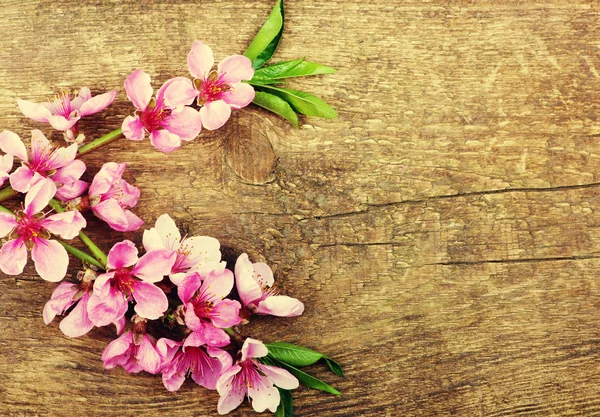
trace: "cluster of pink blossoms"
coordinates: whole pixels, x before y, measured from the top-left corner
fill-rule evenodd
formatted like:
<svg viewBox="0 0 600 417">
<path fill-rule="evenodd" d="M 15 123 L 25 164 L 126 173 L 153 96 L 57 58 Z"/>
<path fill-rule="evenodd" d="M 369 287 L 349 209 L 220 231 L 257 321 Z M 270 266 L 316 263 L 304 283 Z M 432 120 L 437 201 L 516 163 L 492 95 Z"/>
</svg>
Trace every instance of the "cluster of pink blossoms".
<svg viewBox="0 0 600 417">
<path fill-rule="evenodd" d="M 126 164 L 106 162 L 88 183 L 84 178 L 87 167 L 78 157 L 80 145 L 86 138 L 77 125 L 81 118 L 105 110 L 116 98 L 117 90 L 94 96 L 87 87 L 77 92 L 63 92 L 44 104 L 18 99 L 18 106 L 25 116 L 62 132 L 69 146 L 55 148 L 40 130 L 33 130 L 29 149 L 13 131 L 0 132 L 0 187 L 8 180 L 12 190 L 25 195 L 21 210 L 14 213 L 0 206 L 0 238 L 6 238 L 0 252 L 0 271 L 15 276 L 23 272 L 30 251 L 36 271 L 45 280 L 57 283 L 66 277 L 69 261 L 68 251 L 84 260 L 84 269 L 78 273 L 76 281 L 63 281 L 57 286 L 43 310 L 43 319 L 47 325 L 58 315 L 64 315 L 58 327 L 69 337 L 79 337 L 98 327 L 115 325 L 118 338 L 109 343 L 101 357 L 105 368 L 121 367 L 131 374 L 143 371 L 162 375 L 162 382 L 168 391 L 177 391 L 189 375 L 196 384 L 219 393 L 218 413 L 225 414 L 236 408 L 248 397 L 257 412 L 276 411 L 280 403 L 280 389 L 290 390 L 298 387 L 300 381 L 285 369 L 267 363 L 268 348 L 261 341 L 241 337 L 233 327 L 247 324 L 253 315 L 298 316 L 304 312 L 303 302 L 277 293 L 271 268 L 263 263 L 252 263 L 245 253 L 239 256 L 232 271 L 222 259 L 219 240 L 205 236 L 182 236 L 173 219 L 167 214 L 160 216 L 153 227 L 143 232 L 141 256 L 135 243 L 127 239 L 114 244 L 107 255 L 94 253 L 93 247 L 86 243 L 96 258 L 86 257 L 64 241 L 79 236 L 85 244 L 86 212 L 91 212 L 117 232 L 137 231 L 145 222 L 130 210 L 137 204 L 141 191 L 123 179 Z M 229 118 L 232 111 L 248 105 L 254 98 L 254 88 L 243 81 L 253 79 L 252 61 L 238 54 L 222 59 L 215 70 L 212 49 L 197 40 L 186 58 L 193 79 L 178 77 L 168 80 L 154 95 L 150 75 L 140 70 L 133 71 L 124 82 L 126 94 L 137 110 L 122 122 L 122 135 L 138 142 L 148 135 L 155 148 L 169 153 L 198 136 L 203 127 L 210 130 L 219 129 Z M 158 325 L 172 330 L 173 338 L 155 338 Z M 131 329 L 126 331 L 128 321 L 132 322 Z M 21 164 L 13 170 L 15 160 Z"/>
</svg>

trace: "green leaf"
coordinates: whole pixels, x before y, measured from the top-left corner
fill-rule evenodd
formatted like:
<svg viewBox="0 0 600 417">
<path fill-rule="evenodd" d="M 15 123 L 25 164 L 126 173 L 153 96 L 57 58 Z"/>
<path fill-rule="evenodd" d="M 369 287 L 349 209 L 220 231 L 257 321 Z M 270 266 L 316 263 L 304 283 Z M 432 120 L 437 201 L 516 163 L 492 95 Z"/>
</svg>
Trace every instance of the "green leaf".
<svg viewBox="0 0 600 417">
<path fill-rule="evenodd" d="M 254 69 L 258 69 L 270 59 L 275 52 L 282 35 L 284 27 L 284 0 L 278 0 L 267 20 L 255 37 L 244 54 L 247 57 L 252 61 Z"/>
<path fill-rule="evenodd" d="M 287 370 L 297 378 L 299 382 L 308 387 L 316 389 L 336 395 L 341 395 L 341 392 L 338 391 L 324 382 L 292 366 L 274 358 L 269 358 L 271 359 L 271 363 Z"/>
<path fill-rule="evenodd" d="M 326 357 L 322 358 L 324 359 L 330 370 L 340 377 L 343 377 L 344 375 L 342 367 L 334 360 L 330 358 Z"/>
<path fill-rule="evenodd" d="M 271 356 L 278 360 L 294 366 L 306 366 L 314 364 L 320 359 L 324 358 L 324 355 L 307 348 L 289 343 L 280 342 L 271 343 L 265 344 Z"/>
<path fill-rule="evenodd" d="M 292 396 L 291 391 L 278 388 L 280 395 L 281 400 L 274 417 L 293 417 L 293 400 Z"/>
<path fill-rule="evenodd" d="M 294 77 L 308 76 L 312 75 L 329 74 L 337 72 L 334 68 L 316 63 L 312 62 L 304 61 L 304 58 L 291 61 L 286 61 L 264 67 L 255 71 L 252 81 L 263 82 Z"/>
<path fill-rule="evenodd" d="M 296 127 L 298 127 L 298 118 L 295 112 L 287 102 L 281 98 L 275 95 L 260 91 L 256 91 L 253 103 L 270 111 L 286 119 Z"/>
<path fill-rule="evenodd" d="M 322 99 L 313 95 L 303 92 L 295 90 L 276 87 L 268 85 L 260 85 L 257 88 L 266 90 L 288 102 L 296 112 L 309 116 L 322 117 L 322 118 L 331 119 L 338 116 L 337 112 Z"/>
</svg>

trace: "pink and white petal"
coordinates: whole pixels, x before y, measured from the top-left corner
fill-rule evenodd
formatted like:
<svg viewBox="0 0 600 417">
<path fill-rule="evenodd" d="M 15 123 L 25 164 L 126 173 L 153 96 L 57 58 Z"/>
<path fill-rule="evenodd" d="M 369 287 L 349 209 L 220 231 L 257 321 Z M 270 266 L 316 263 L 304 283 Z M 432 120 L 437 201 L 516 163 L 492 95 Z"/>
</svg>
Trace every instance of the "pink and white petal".
<svg viewBox="0 0 600 417">
<path fill-rule="evenodd" d="M 117 94 L 117 90 L 112 90 L 112 91 L 95 96 L 90 98 L 82 104 L 79 110 L 80 116 L 85 116 L 97 113 L 103 110 L 111 104 L 114 100 Z"/>
<path fill-rule="evenodd" d="M 280 394 L 278 390 L 268 378 L 264 377 L 260 377 L 249 383 L 248 391 L 248 395 L 251 400 L 253 409 L 257 412 L 261 413 L 268 409 L 274 413 L 277 409 L 280 402 Z"/>
<path fill-rule="evenodd" d="M 59 326 L 62 332 L 69 337 L 75 338 L 84 335 L 90 331 L 95 326 L 88 317 L 87 306 L 90 296 L 89 292 L 85 292 L 80 300 L 75 307 L 61 322 Z"/>
<path fill-rule="evenodd" d="M 191 74 L 196 78 L 202 79 L 212 68 L 214 64 L 214 56 L 211 48 L 200 41 L 196 41 L 192 44 L 192 48 L 187 57 L 188 67 Z"/>
<path fill-rule="evenodd" d="M 268 297 L 258 303 L 257 310 L 258 314 L 282 317 L 291 317 L 300 316 L 304 311 L 304 304 L 298 300 L 294 298 L 282 295 L 277 295 Z"/>
<path fill-rule="evenodd" d="M 58 188 L 55 197 L 62 201 L 69 201 L 81 196 L 85 191 L 88 187 L 88 183 L 84 181 L 79 180 L 75 180 L 69 184 L 64 184 Z"/>
<path fill-rule="evenodd" d="M 179 286 L 184 279 L 190 274 L 186 272 L 181 272 L 183 273 L 173 273 L 169 274 L 169 278 L 174 285 Z"/>
<path fill-rule="evenodd" d="M 195 383 L 210 390 L 215 390 L 217 381 L 218 381 L 222 367 L 221 363 L 218 359 L 211 357 L 203 350 L 198 348 L 192 353 L 195 357 L 196 361 L 195 366 L 191 366 L 191 376 Z"/>
<path fill-rule="evenodd" d="M 238 364 L 226 369 L 221 375 L 217 383 L 216 389 L 219 395 L 223 396 L 228 394 L 233 384 L 232 383 L 235 377 L 243 368 Z"/>
<path fill-rule="evenodd" d="M 187 276 L 183 279 L 179 285 L 177 290 L 178 296 L 182 301 L 185 304 L 189 303 L 193 296 L 198 290 L 202 285 L 202 278 L 198 273 L 194 273 Z"/>
<path fill-rule="evenodd" d="M 104 367 L 107 369 L 113 368 L 118 364 L 114 362 L 114 359 L 126 354 L 131 347 L 133 343 L 133 337 L 132 332 L 127 332 L 118 338 L 109 343 L 105 349 L 102 354 L 101 359 L 104 363 Z"/>
<path fill-rule="evenodd" d="M 157 341 L 156 348 L 158 352 L 161 357 L 161 363 L 163 367 L 167 367 L 171 362 L 178 351 L 180 350 L 182 343 L 166 338 L 162 338 Z"/>
<path fill-rule="evenodd" d="M 0 156 L 0 172 L 8 174 L 12 169 L 13 165 L 14 159 L 13 155 L 9 154 L 5 154 L 7 155 Z M 8 175 L 5 176 L 8 177 Z"/>
<path fill-rule="evenodd" d="M 228 352 L 218 348 L 211 347 L 207 347 L 207 353 L 212 357 L 218 359 L 221 365 L 221 370 L 226 370 L 231 367 L 233 362 L 232 357 Z"/>
<path fill-rule="evenodd" d="M 216 100 L 218 101 L 207 102 L 200 110 L 200 114 L 203 127 L 209 130 L 215 130 L 223 126 L 229 118 L 231 114 L 231 107 L 223 100 Z"/>
<path fill-rule="evenodd" d="M 185 306 L 185 313 L 184 318 L 186 326 L 191 330 L 195 332 L 200 331 L 203 327 L 202 322 L 195 313 L 194 309 L 194 305 L 191 303 L 186 303 Z"/>
<path fill-rule="evenodd" d="M 134 231 L 140 228 L 144 223 L 144 221 L 132 212 L 129 210 L 125 210 L 124 214 L 127 221 L 127 226 L 125 230 L 122 230 L 127 232 L 130 231 Z"/>
<path fill-rule="evenodd" d="M 0 148 L 4 153 L 12 155 L 16 157 L 25 162 L 27 162 L 29 158 L 26 148 L 24 144 L 17 134 L 8 130 L 4 130 L 0 135 Z"/>
<path fill-rule="evenodd" d="M 117 335 L 121 335 L 123 332 L 125 328 L 126 323 L 126 319 L 125 316 L 123 316 L 113 322 L 116 328 L 116 331 Z"/>
<path fill-rule="evenodd" d="M 53 214 L 45 219 L 39 224 L 54 235 L 58 235 L 63 238 L 68 240 L 72 239 L 78 235 L 82 228 L 86 227 L 86 221 L 79 211 L 73 210 L 75 211 L 70 211 Z"/>
<path fill-rule="evenodd" d="M 131 374 L 135 374 L 141 372 L 143 369 L 138 362 L 137 359 L 133 356 L 133 352 L 131 352 L 130 356 L 125 356 L 121 365 L 125 371 Z"/>
<path fill-rule="evenodd" d="M 49 118 L 49 122 L 52 127 L 57 130 L 62 131 L 66 131 L 72 128 L 80 119 L 79 115 L 71 115 L 68 119 L 63 116 L 59 115 L 51 115 Z"/>
<path fill-rule="evenodd" d="M 259 286 L 263 288 L 266 286 L 271 287 L 274 283 L 274 277 L 271 268 L 267 264 L 260 262 L 256 262 L 258 263 L 253 263 L 254 277 Z"/>
<path fill-rule="evenodd" d="M 61 314 L 69 308 L 74 302 L 73 297 L 79 290 L 78 285 L 68 282 L 61 282 L 53 292 L 50 299 L 45 305 L 43 309 L 43 319 L 46 325 L 48 324 L 53 320 L 56 315 Z"/>
<path fill-rule="evenodd" d="M 299 384 L 299 380 L 286 370 L 275 366 L 272 366 L 261 364 L 258 365 L 260 371 L 268 377 L 273 383 L 275 385 L 283 389 L 290 390 L 298 388 Z"/>
<path fill-rule="evenodd" d="M 112 184 L 120 180 L 126 168 L 126 164 L 118 164 L 114 162 L 108 162 L 103 165 L 98 173 L 94 177 L 90 186 L 89 194 L 99 196 L 108 192 L 111 188 Z"/>
<path fill-rule="evenodd" d="M 165 372 L 163 369 L 162 378 L 162 382 L 166 389 L 170 392 L 174 392 L 180 389 L 183 384 L 185 380 L 185 374 L 177 372 L 176 368 L 169 372 Z"/>
<path fill-rule="evenodd" d="M 179 249 L 183 252 L 188 253 L 187 259 L 181 264 L 181 268 L 194 268 L 194 270 L 202 275 L 205 275 L 216 269 L 222 272 L 221 268 L 202 268 L 201 265 L 216 264 L 220 263 L 221 259 L 220 244 L 218 240 L 212 237 L 206 236 L 195 236 L 183 240 Z"/>
<path fill-rule="evenodd" d="M 125 240 L 114 245 L 110 250 L 107 259 L 107 268 L 110 270 L 114 270 L 132 266 L 138 262 L 138 250 L 133 242 L 129 240 Z"/>
<path fill-rule="evenodd" d="M 177 77 L 167 81 L 159 91 L 157 95 L 157 103 L 162 99 L 166 108 L 173 109 L 183 105 L 189 105 L 193 103 L 194 99 L 198 96 L 199 92 L 195 89 L 191 80 L 185 77 Z"/>
<path fill-rule="evenodd" d="M 39 129 L 34 129 L 31 133 L 31 143 L 30 147 L 31 151 L 31 159 L 34 161 L 39 161 L 45 156 L 47 157 L 50 153 L 52 149 L 52 145 L 43 133 Z"/>
<path fill-rule="evenodd" d="M 261 341 L 251 338 L 247 338 L 244 342 L 241 351 L 242 355 L 241 360 L 244 361 L 249 358 L 258 358 L 262 357 L 267 356 L 268 352 L 267 348 Z"/>
<path fill-rule="evenodd" d="M 255 96 L 255 90 L 251 85 L 246 83 L 241 82 L 235 84 L 231 86 L 231 89 L 227 91 L 223 94 L 222 99 L 227 103 L 234 109 L 239 109 L 244 107 L 251 103 Z"/>
<path fill-rule="evenodd" d="M 172 133 L 165 129 L 152 131 L 150 137 L 151 143 L 159 150 L 164 153 L 169 153 L 177 149 L 181 146 L 181 138 L 177 135 Z"/>
<path fill-rule="evenodd" d="M 47 166 L 51 169 L 57 170 L 70 164 L 75 158 L 77 154 L 78 146 L 76 142 L 67 147 L 62 147 L 55 150 L 53 154 L 53 157 Z"/>
<path fill-rule="evenodd" d="M 0 238 L 2 238 L 9 234 L 18 224 L 14 215 L 10 213 L 0 212 Z"/>
<path fill-rule="evenodd" d="M 164 249 L 160 249 L 148 252 L 140 258 L 135 267 L 131 272 L 131 274 L 143 280 L 143 281 L 152 283 L 161 281 L 163 277 L 169 274 L 176 258 L 176 254 L 169 250 Z"/>
<path fill-rule="evenodd" d="M 215 302 L 224 298 L 233 290 L 234 280 L 233 272 L 227 269 L 226 269 L 221 273 L 217 273 L 213 272 L 206 277 L 202 285 L 202 292 L 205 294 L 209 294 L 208 301 Z"/>
<path fill-rule="evenodd" d="M 99 218 L 106 222 L 109 226 L 115 230 L 124 232 L 125 231 L 129 231 L 130 225 L 124 210 L 115 199 L 107 199 L 99 203 L 92 207 L 93 213 Z"/>
<path fill-rule="evenodd" d="M 25 100 L 17 99 L 18 106 L 21 112 L 27 117 L 35 121 L 43 123 L 48 123 L 49 119 L 52 114 L 48 109 L 40 104 Z"/>
<path fill-rule="evenodd" d="M 165 246 L 156 228 L 152 228 L 150 229 L 144 230 L 143 234 L 143 238 L 142 242 L 145 250 L 147 251 L 154 250 L 165 249 Z"/>
<path fill-rule="evenodd" d="M 138 116 L 128 116 L 123 120 L 122 127 L 123 135 L 130 140 L 141 141 L 145 136 L 145 131 L 142 122 Z"/>
<path fill-rule="evenodd" d="M 163 248 L 171 250 L 178 250 L 181 239 L 181 235 L 179 230 L 174 220 L 167 214 L 162 214 L 164 215 L 159 216 L 155 223 L 155 228 L 161 240 Z"/>
<path fill-rule="evenodd" d="M 141 70 L 134 70 L 127 78 L 124 85 L 128 98 L 131 100 L 135 107 L 142 111 L 146 109 L 152 97 L 153 91 L 151 84 L 151 79 L 150 75 Z"/>
<path fill-rule="evenodd" d="M 238 83 L 243 80 L 248 80 L 253 79 L 254 71 L 251 60 L 245 56 L 241 55 L 232 55 L 223 59 L 218 65 L 218 71 L 221 76 L 223 81 L 228 84 L 233 84 Z"/>
<path fill-rule="evenodd" d="M 150 283 L 141 281 L 137 281 L 132 292 L 133 297 L 136 302 L 134 309 L 137 314 L 142 317 L 151 320 L 155 320 L 161 317 L 168 307 L 168 300 L 164 292 L 158 287 Z"/>
<path fill-rule="evenodd" d="M 183 140 L 189 141 L 195 139 L 200 133 L 202 126 L 202 120 L 199 112 L 191 107 L 184 106 L 180 109 L 174 110 L 169 117 L 164 120 L 163 127 L 170 132 L 178 136 Z"/>
<path fill-rule="evenodd" d="M 99 327 L 108 325 L 122 318 L 125 314 L 128 307 L 128 303 L 121 292 L 117 291 L 110 291 L 105 295 L 99 295 L 95 289 L 88 303 L 88 316 L 95 326 Z"/>
<path fill-rule="evenodd" d="M 79 91 L 77 97 L 76 97 L 72 100 L 72 104 L 74 100 L 81 99 L 82 103 L 92 98 L 91 90 L 87 87 L 82 87 Z M 80 107 L 76 108 L 79 109 L 79 108 Z"/>
<path fill-rule="evenodd" d="M 11 187 L 15 190 L 19 192 L 24 193 L 28 192 L 33 182 L 34 173 L 29 167 L 25 166 L 21 166 L 14 171 L 10 176 L 10 181 Z"/>
<path fill-rule="evenodd" d="M 247 254 L 243 253 L 238 258 L 235 265 L 235 277 L 237 290 L 243 305 L 245 306 L 261 298 L 262 296 L 262 292 L 261 288 L 256 281 L 254 275 L 254 269 L 253 265 L 249 260 Z"/>
<path fill-rule="evenodd" d="M 84 162 L 78 159 L 77 159 L 70 162 L 64 166 L 58 169 L 56 173 L 51 177 L 55 183 L 65 184 L 69 184 L 77 180 L 79 180 L 86 170 L 86 166 Z"/>
<path fill-rule="evenodd" d="M 205 344 L 205 340 L 203 336 L 198 332 L 191 332 L 186 338 L 183 342 L 182 346 L 184 351 L 189 347 L 199 347 L 204 345 Z"/>
<path fill-rule="evenodd" d="M 231 341 L 230 337 L 223 329 L 217 328 L 211 324 L 207 322 L 202 320 L 197 327 L 196 333 L 201 337 L 203 345 L 214 347 L 222 347 L 228 345 Z"/>
<path fill-rule="evenodd" d="M 68 254 L 65 248 L 55 240 L 37 239 L 34 244 L 31 254 L 35 269 L 42 279 L 52 282 L 57 282 L 61 280 L 65 277 L 67 271 L 69 260 Z"/>
<path fill-rule="evenodd" d="M 145 335 L 141 343 L 138 348 L 136 356 L 137 361 L 143 370 L 152 374 L 155 374 L 159 372 L 161 367 L 161 359 L 158 353 L 147 335 Z"/>
<path fill-rule="evenodd" d="M 27 249 L 22 239 L 18 238 L 19 239 L 10 240 L 3 245 L 0 251 L 0 270 L 7 275 L 18 275 L 22 273 L 27 261 Z"/>
<path fill-rule="evenodd" d="M 130 184 L 126 180 L 120 179 L 116 184 L 116 186 L 119 191 L 119 196 L 117 199 L 121 205 L 128 207 L 133 207 L 136 205 L 141 193 L 140 189 Z"/>
<path fill-rule="evenodd" d="M 213 324 L 217 327 L 224 328 L 231 327 L 238 324 L 242 321 L 239 316 L 239 312 L 241 308 L 240 304 L 237 300 L 233 300 L 225 299 L 215 304 L 211 313 L 211 317 Z"/>
<path fill-rule="evenodd" d="M 110 280 L 115 276 L 115 272 L 107 272 L 109 273 L 100 274 L 94 281 L 93 288 L 93 292 L 94 296 L 97 296 L 101 298 L 108 297 L 111 293 L 111 284 Z"/>
</svg>

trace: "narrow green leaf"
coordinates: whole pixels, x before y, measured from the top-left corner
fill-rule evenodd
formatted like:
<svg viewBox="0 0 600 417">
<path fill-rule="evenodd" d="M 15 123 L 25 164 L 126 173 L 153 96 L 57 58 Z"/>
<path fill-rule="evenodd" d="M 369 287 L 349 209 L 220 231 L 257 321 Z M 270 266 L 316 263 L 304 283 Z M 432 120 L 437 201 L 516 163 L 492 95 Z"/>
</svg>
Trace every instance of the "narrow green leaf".
<svg viewBox="0 0 600 417">
<path fill-rule="evenodd" d="M 281 400 L 274 417 L 293 417 L 293 400 L 292 396 L 291 391 L 278 388 L 280 395 Z"/>
<path fill-rule="evenodd" d="M 305 61 L 302 59 L 297 59 L 299 60 L 286 61 L 264 67 L 256 70 L 252 81 L 256 81 L 263 82 L 267 80 L 285 79 L 286 78 L 336 73 L 334 68 L 317 63 Z"/>
<path fill-rule="evenodd" d="M 256 91 L 253 103 L 270 111 L 286 119 L 296 127 L 298 127 L 298 117 L 290 105 L 283 99 L 275 95 L 260 91 Z"/>
<path fill-rule="evenodd" d="M 294 366 L 307 366 L 316 363 L 319 359 L 324 358 L 324 355 L 307 348 L 289 343 L 280 342 L 271 343 L 265 344 L 271 356 L 281 361 Z"/>
<path fill-rule="evenodd" d="M 264 89 L 281 98 L 288 102 L 293 108 L 297 112 L 305 115 L 325 118 L 329 120 L 338 116 L 337 112 L 322 99 L 313 95 L 303 92 L 295 90 L 275 87 L 268 85 L 263 85 L 256 88 Z"/>
<path fill-rule="evenodd" d="M 284 27 L 284 0 L 278 0 L 267 20 L 255 37 L 244 54 L 247 57 L 253 62 L 253 68 L 258 69 L 268 61 L 275 52 L 282 35 Z"/>
<path fill-rule="evenodd" d="M 276 365 L 287 370 L 297 378 L 299 382 L 308 387 L 316 389 L 336 395 L 341 395 L 341 392 L 330 386 L 324 382 L 298 369 L 293 366 L 273 358 L 271 358 L 272 362 Z"/>
<path fill-rule="evenodd" d="M 342 367 L 336 361 L 332 359 L 327 357 L 323 357 L 329 369 L 337 375 L 341 377 L 345 376 L 344 375 Z"/>
</svg>

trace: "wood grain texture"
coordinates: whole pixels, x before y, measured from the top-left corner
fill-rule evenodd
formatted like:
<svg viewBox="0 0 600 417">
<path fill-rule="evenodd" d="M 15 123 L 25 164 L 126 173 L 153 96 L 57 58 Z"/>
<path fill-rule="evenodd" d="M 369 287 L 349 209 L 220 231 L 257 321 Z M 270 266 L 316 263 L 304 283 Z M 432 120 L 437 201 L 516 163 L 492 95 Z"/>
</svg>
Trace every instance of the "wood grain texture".
<svg viewBox="0 0 600 417">
<path fill-rule="evenodd" d="M 266 119 L 276 159 L 272 181 L 260 187 L 238 179 L 225 161 L 225 132 L 207 133 L 168 157 L 153 150 L 149 143 L 117 142 L 84 158 L 92 174 L 106 161 L 128 162 L 128 178 L 143 190 L 137 213 L 150 224 L 166 211 L 187 231 L 219 237 L 223 245 L 272 264 L 284 291 L 305 301 L 306 314 L 296 319 L 260 318 L 244 331 L 266 341 L 287 341 L 313 347 L 340 361 L 348 375 L 341 379 L 316 366 L 310 370 L 345 393 L 339 398 L 300 388 L 294 395 L 297 416 L 503 416 L 600 415 L 600 327 L 600 215 L 597 209 L 600 196 L 600 39 L 600 9 L 593 1 L 416 1 L 342 0 L 322 2 L 288 1 L 285 33 L 276 57 L 280 60 L 302 57 L 338 68 L 337 74 L 294 81 L 291 86 L 321 95 L 341 114 L 333 121 L 305 117 L 300 131 L 253 106 L 248 117 Z M 193 40 L 200 39 L 214 47 L 216 58 L 243 51 L 270 11 L 272 1 L 30 1 L 3 0 L 0 15 L 0 114 L 2 126 L 26 137 L 33 124 L 18 113 L 15 97 L 41 101 L 58 89 L 90 86 L 94 93 L 120 88 L 115 105 L 81 125 L 90 138 L 115 129 L 131 110 L 121 86 L 131 69 L 144 68 L 158 84 L 173 76 L 187 74 L 185 57 Z M 0 278 L 0 416 L 214 416 L 218 396 L 187 382 L 178 393 L 167 393 L 158 377 L 103 370 L 99 355 L 113 336 L 112 329 L 95 330 L 82 339 L 66 339 L 55 322 L 45 327 L 40 314 L 55 285 L 40 281 L 29 264 L 24 276 Z M 90 233 L 107 249 L 123 236 L 91 220 Z M 254 415 L 247 404 L 232 415 Z M 124 235 L 140 243 L 141 232 Z"/>
</svg>

